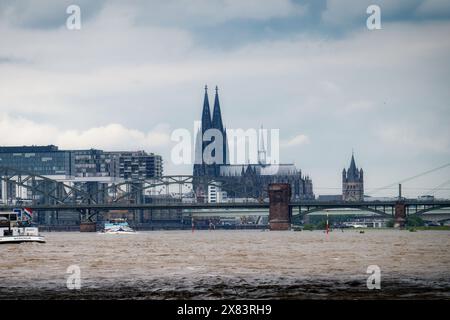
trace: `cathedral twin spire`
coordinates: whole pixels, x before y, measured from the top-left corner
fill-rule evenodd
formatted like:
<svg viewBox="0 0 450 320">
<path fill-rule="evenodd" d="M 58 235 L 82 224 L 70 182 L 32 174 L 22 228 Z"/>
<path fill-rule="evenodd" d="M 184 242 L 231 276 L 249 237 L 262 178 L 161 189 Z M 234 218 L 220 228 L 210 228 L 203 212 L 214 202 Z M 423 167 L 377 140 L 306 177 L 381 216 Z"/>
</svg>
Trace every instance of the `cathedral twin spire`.
<svg viewBox="0 0 450 320">
<path fill-rule="evenodd" d="M 222 119 L 218 91 L 218 86 L 215 87 L 215 96 L 212 116 L 211 118 L 211 114 L 209 101 L 207 89 L 208 90 L 207 85 L 205 85 L 204 101 L 203 106 L 201 125 L 202 135 L 209 129 L 215 129 L 219 130 L 222 134 L 223 141 L 222 152 L 223 158 L 221 164 L 225 164 L 229 162 L 227 157 L 228 153 L 227 147 L 228 149 L 226 130 L 224 127 Z M 208 143 L 204 141 L 202 149 L 202 155 L 204 149 Z"/>
<path fill-rule="evenodd" d="M 215 91 L 215 95 L 213 111 L 212 118 L 211 115 L 208 94 L 207 92 L 208 88 L 205 84 L 205 90 L 203 107 L 202 118 L 202 131 L 203 133 L 207 130 L 211 128 L 217 129 L 223 132 L 224 128 L 221 113 L 219 98 L 218 93 L 218 88 L 216 85 Z"/>
<path fill-rule="evenodd" d="M 218 86 L 215 87 L 215 95 L 212 116 L 211 115 L 208 93 L 208 87 L 206 84 L 205 87 L 201 126 L 202 137 L 205 133 L 208 129 L 214 129 L 218 130 L 222 133 L 223 143 L 222 150 L 223 160 L 223 164 L 229 164 L 228 151 L 227 132 L 224 127 L 221 112 L 221 110 L 218 92 Z M 261 136 L 257 138 L 259 142 L 258 149 L 258 163 L 262 165 L 266 165 L 266 151 L 264 145 L 264 137 L 262 132 L 263 130 L 262 126 L 260 132 Z M 201 155 L 209 143 L 209 142 L 202 141 L 204 142 L 197 145 L 202 146 Z"/>
<path fill-rule="evenodd" d="M 216 85 L 215 92 L 215 97 L 213 113 L 212 119 L 212 123 L 213 127 L 222 131 L 224 130 L 224 128 L 222 120 L 220 105 L 218 93 L 218 88 Z"/>
<path fill-rule="evenodd" d="M 207 87 L 205 84 L 205 90 L 203 107 L 201 124 L 202 128 L 202 133 L 203 135 L 205 131 L 211 128 L 212 128 L 211 118 L 209 102 L 207 91 Z"/>
</svg>

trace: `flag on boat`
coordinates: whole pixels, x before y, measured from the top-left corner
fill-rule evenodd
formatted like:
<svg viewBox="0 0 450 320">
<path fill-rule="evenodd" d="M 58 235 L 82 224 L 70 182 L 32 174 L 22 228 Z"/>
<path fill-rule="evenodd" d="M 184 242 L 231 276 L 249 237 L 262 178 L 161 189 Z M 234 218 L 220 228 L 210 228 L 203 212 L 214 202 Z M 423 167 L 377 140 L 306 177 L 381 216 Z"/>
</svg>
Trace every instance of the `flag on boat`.
<svg viewBox="0 0 450 320">
<path fill-rule="evenodd" d="M 28 208 L 24 208 L 23 213 L 25 217 L 26 215 L 27 220 L 32 220 L 32 209 Z"/>
</svg>

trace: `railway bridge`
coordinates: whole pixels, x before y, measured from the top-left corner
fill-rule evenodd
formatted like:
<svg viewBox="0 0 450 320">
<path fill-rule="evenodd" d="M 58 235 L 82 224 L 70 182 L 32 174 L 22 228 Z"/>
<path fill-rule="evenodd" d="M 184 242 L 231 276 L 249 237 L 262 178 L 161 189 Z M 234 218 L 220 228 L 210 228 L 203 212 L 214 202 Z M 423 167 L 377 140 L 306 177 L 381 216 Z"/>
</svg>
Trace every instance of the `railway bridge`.
<svg viewBox="0 0 450 320">
<path fill-rule="evenodd" d="M 188 175 L 166 176 L 143 180 L 120 180 L 102 177 L 89 179 L 64 177 L 57 179 L 17 170 L 12 168 L 0 167 L 1 199 L 0 210 L 8 210 L 29 208 L 38 214 L 50 212 L 55 215 L 57 220 L 60 212 L 79 212 L 81 222 L 94 222 L 102 213 L 118 210 L 124 210 L 136 212 L 160 210 L 168 210 L 205 209 L 212 212 L 217 210 L 258 209 L 269 209 L 269 220 L 271 228 L 275 230 L 284 230 L 289 228 L 292 221 L 294 208 L 300 217 L 316 212 L 328 209 L 357 209 L 372 212 L 376 215 L 383 217 L 394 218 L 398 226 L 402 226 L 408 215 L 421 215 L 444 208 L 450 208 L 450 200 L 415 200 L 402 198 L 400 193 L 398 198 L 394 200 L 378 201 L 359 201 L 355 202 L 343 201 L 291 200 L 289 184 L 273 184 L 268 187 L 268 199 L 242 199 L 238 201 L 215 203 L 204 203 L 193 198 L 188 202 L 184 195 L 191 193 L 193 177 Z M 217 185 L 216 181 L 203 181 L 208 185 Z M 158 201 L 152 201 L 160 195 L 165 195 Z"/>
<path fill-rule="evenodd" d="M 80 213 L 82 221 L 95 221 L 99 213 L 115 210 L 166 210 L 175 209 L 182 210 L 205 209 L 213 213 L 216 209 L 221 211 L 221 215 L 226 215 L 227 210 L 244 209 L 262 209 L 269 210 L 269 219 L 272 230 L 284 230 L 289 228 L 293 215 L 293 209 L 297 207 L 298 215 L 303 217 L 314 212 L 330 209 L 357 209 L 371 212 L 381 217 L 394 218 L 398 226 L 402 226 L 408 215 L 416 215 L 420 216 L 432 211 L 444 208 L 450 208 L 450 200 L 442 201 L 431 200 L 425 201 L 402 199 L 394 201 L 363 201 L 359 202 L 327 201 L 308 200 L 300 201 L 289 201 L 289 197 L 283 195 L 289 185 L 277 184 L 270 186 L 269 192 L 270 196 L 268 202 L 259 202 L 255 201 L 241 202 L 207 203 L 200 203 L 196 202 L 188 203 L 178 202 L 168 203 L 73 203 L 6 205 L 0 206 L 0 210 L 4 211 L 19 208 L 28 208 L 35 212 L 51 212 L 76 211 Z"/>
</svg>

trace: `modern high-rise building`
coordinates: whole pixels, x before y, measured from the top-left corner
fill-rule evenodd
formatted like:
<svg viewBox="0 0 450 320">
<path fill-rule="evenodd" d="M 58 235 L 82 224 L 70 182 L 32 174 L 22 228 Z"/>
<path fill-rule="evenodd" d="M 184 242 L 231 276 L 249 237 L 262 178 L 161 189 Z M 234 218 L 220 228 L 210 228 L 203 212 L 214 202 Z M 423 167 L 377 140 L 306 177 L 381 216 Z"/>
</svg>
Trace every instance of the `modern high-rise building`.
<svg viewBox="0 0 450 320">
<path fill-rule="evenodd" d="M 106 158 L 109 159 L 111 171 L 113 176 L 125 179 L 148 179 L 162 176 L 163 172 L 163 163 L 162 156 L 151 153 L 149 154 L 144 151 L 136 151 L 134 152 L 105 152 Z"/>
<path fill-rule="evenodd" d="M 104 151 L 96 149 L 88 149 L 86 150 L 70 150 L 73 156 L 74 164 L 74 175 L 77 177 L 108 177 L 113 176 L 111 168 L 112 169 L 111 160 Z"/>
<path fill-rule="evenodd" d="M 342 200 L 347 201 L 364 201 L 364 188 L 363 169 L 357 169 L 353 153 L 352 155 L 350 165 L 347 171 L 344 167 L 342 174 Z"/>
<path fill-rule="evenodd" d="M 258 146 L 258 159 L 257 163 L 238 164 L 230 164 L 228 148 L 227 131 L 223 124 L 218 89 L 216 86 L 212 117 L 211 115 L 207 87 L 205 88 L 201 124 L 197 137 L 195 154 L 196 160 L 193 168 L 194 184 L 194 190 L 199 201 L 208 199 L 208 182 L 215 181 L 220 182 L 221 186 L 221 190 L 225 192 L 229 198 L 266 198 L 269 183 L 291 183 L 292 199 L 314 199 L 313 187 L 311 179 L 307 176 L 303 176 L 301 170 L 297 169 L 294 164 L 267 164 L 265 160 L 265 152 L 264 147 Z M 222 141 L 218 143 L 213 140 L 203 139 L 209 129 L 221 133 Z M 209 157 L 208 150 L 212 143 L 219 146 L 218 148 L 213 148 L 209 159 L 204 157 Z"/>
</svg>

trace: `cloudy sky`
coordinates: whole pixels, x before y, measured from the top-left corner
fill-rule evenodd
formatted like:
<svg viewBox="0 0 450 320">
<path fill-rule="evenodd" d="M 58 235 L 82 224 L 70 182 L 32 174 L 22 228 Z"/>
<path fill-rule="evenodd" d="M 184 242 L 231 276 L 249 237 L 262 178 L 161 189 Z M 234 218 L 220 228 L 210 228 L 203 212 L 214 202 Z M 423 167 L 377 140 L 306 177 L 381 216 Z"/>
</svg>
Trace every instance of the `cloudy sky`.
<svg viewBox="0 0 450 320">
<path fill-rule="evenodd" d="M 0 145 L 56 144 L 61 148 L 100 148 L 108 150 L 139 149 L 163 154 L 166 174 L 191 173 L 191 167 L 173 165 L 170 160 L 170 150 L 176 144 L 169 139 L 173 130 L 179 128 L 193 129 L 194 121 L 200 118 L 204 85 L 219 86 L 225 125 L 230 128 L 280 128 L 281 162 L 293 162 L 313 179 L 316 194 L 340 193 L 342 168 L 348 166 L 353 148 L 358 166 L 364 168 L 367 191 L 396 182 L 450 162 L 450 0 L 324 0 L 306 1 L 284 0 L 230 0 L 106 1 L 49 1 L 0 1 Z M 438 196 L 450 197 L 450 166 L 404 184 L 404 191 L 409 197 L 433 192 Z M 81 30 L 70 31 L 66 28 L 67 8 L 72 3 L 81 7 Z M 367 7 L 372 4 L 380 5 L 382 29 L 370 31 L 366 28 Z M 394 194 L 397 190 L 389 189 L 372 195 Z"/>
</svg>

